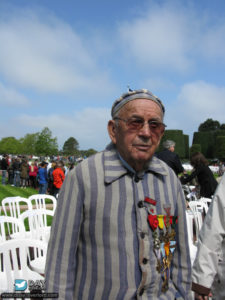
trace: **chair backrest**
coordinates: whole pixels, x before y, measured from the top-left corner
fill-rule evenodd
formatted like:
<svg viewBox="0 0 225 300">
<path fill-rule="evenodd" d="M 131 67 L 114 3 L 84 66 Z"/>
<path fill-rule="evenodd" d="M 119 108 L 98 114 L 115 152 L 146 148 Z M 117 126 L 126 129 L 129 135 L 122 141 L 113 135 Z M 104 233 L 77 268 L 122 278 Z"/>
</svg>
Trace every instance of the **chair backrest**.
<svg viewBox="0 0 225 300">
<path fill-rule="evenodd" d="M 1 283 L 0 287 L 0 291 L 4 291 L 13 292 L 14 290 L 15 279 L 30 280 L 40 280 L 45 278 L 41 275 L 31 271 L 28 266 L 29 264 L 29 255 L 30 247 L 32 247 L 34 252 L 37 249 L 43 249 L 43 251 L 46 251 L 46 243 L 42 244 L 41 241 L 25 239 L 19 240 L 12 240 L 6 241 L 1 244 L 0 251 L 0 264 L 1 262 L 0 275 Z"/>
<path fill-rule="evenodd" d="M 212 198 L 208 198 L 202 197 L 198 200 L 201 201 L 207 204 L 207 205 L 211 205 L 209 204 L 212 202 Z"/>
<path fill-rule="evenodd" d="M 30 233 L 30 237 L 33 239 L 37 239 L 45 241 L 48 241 L 50 229 L 51 226 L 48 226 L 48 217 L 52 219 L 55 213 L 51 210 L 41 209 L 33 209 L 35 210 L 26 211 L 20 215 L 20 219 L 25 225 L 27 221 L 28 223 Z M 45 237 L 48 236 L 48 238 Z"/>
<path fill-rule="evenodd" d="M 208 207 L 207 203 L 201 200 L 197 200 L 199 201 L 193 201 L 189 202 L 189 206 L 191 209 L 196 211 L 197 212 L 203 212 L 204 210 L 205 214 L 208 212 Z"/>
<path fill-rule="evenodd" d="M 194 228 L 193 224 L 194 218 L 193 213 L 190 211 L 186 211 L 187 230 L 188 232 L 188 242 L 190 253 L 191 262 L 192 266 L 195 259 L 197 251 L 196 242 L 196 236 L 194 236 Z"/>
<path fill-rule="evenodd" d="M 198 206 L 200 209 L 200 206 L 203 211 L 204 211 L 205 215 L 207 214 L 209 208 L 208 203 L 208 202 L 201 199 L 201 198 L 196 202 L 198 202 Z"/>
<path fill-rule="evenodd" d="M 35 260 L 41 257 L 45 257 L 46 259 L 47 254 L 47 250 L 48 244 L 46 242 L 35 239 L 29 239 L 27 240 L 31 240 L 31 244 L 30 242 L 26 244 L 30 247 L 27 250 L 28 260 L 29 258 L 29 263 L 30 263 Z"/>
<path fill-rule="evenodd" d="M 21 239 L 25 238 L 25 228 L 23 222 L 17 218 L 5 216 L 0 216 L 0 243 L 4 242 L 5 241 L 10 238 L 17 239 Z"/>
<path fill-rule="evenodd" d="M 190 208 L 193 212 L 198 212 L 198 210 L 197 201 L 190 201 L 188 204 Z"/>
<path fill-rule="evenodd" d="M 57 205 L 57 201 L 55 197 L 50 195 L 42 194 L 36 194 L 34 195 L 33 195 L 28 198 L 30 201 L 33 206 L 34 204 L 34 208 L 39 209 L 51 209 L 51 208 L 48 207 L 48 204 L 52 205 L 52 210 L 55 211 Z"/>
<path fill-rule="evenodd" d="M 193 214 L 196 228 L 196 236 L 198 241 L 198 239 L 199 233 L 203 224 L 203 210 L 204 208 L 203 203 L 199 203 L 199 201 L 190 201 L 188 204 Z"/>
<path fill-rule="evenodd" d="M 18 218 L 23 210 L 30 209 L 32 209 L 32 207 L 31 203 L 29 199 L 17 196 L 15 197 L 8 197 L 3 199 L 2 201 L 2 205 L 5 216 L 9 215 L 12 217 Z"/>
</svg>

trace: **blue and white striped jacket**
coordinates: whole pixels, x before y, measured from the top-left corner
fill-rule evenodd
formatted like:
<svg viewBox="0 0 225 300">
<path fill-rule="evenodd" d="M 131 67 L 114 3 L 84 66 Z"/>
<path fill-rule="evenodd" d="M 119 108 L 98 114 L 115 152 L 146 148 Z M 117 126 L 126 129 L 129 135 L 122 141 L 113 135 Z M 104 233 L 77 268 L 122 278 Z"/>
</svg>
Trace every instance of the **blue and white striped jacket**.
<svg viewBox="0 0 225 300">
<path fill-rule="evenodd" d="M 185 202 L 180 182 L 174 172 L 163 162 L 155 157 L 150 161 L 148 169 L 141 180 L 135 180 L 131 174 L 123 165 L 119 159 L 115 147 L 111 146 L 105 150 L 85 160 L 68 173 L 60 193 L 56 213 L 53 221 L 46 265 L 46 288 L 48 292 L 59 292 L 59 299 L 119 300 L 126 299 L 190 299 L 191 267 L 186 226 L 185 211 Z M 152 232 L 147 220 L 148 216 L 144 201 L 146 196 L 156 201 L 155 209 L 157 214 L 166 215 L 165 206 L 170 208 L 171 215 L 178 216 L 178 223 L 176 229 L 176 237 L 177 247 L 174 253 L 170 270 L 169 288 L 165 293 L 161 293 L 162 281 L 162 275 L 156 271 L 156 256 L 154 252 Z"/>
</svg>

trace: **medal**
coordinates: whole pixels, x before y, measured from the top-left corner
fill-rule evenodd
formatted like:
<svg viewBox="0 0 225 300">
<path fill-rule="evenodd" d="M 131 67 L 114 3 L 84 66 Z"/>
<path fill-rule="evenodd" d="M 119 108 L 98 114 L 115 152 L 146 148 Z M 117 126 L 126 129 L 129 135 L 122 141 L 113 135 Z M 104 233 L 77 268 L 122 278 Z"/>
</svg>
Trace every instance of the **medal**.
<svg viewBox="0 0 225 300">
<path fill-rule="evenodd" d="M 169 289 L 170 268 L 173 256 L 174 251 L 176 247 L 175 234 L 176 236 L 175 228 L 178 221 L 178 216 L 171 216 L 170 211 L 172 207 L 164 207 L 165 211 L 166 211 L 166 215 L 157 215 L 152 212 L 152 208 L 147 209 L 148 215 L 148 221 L 149 225 L 153 232 L 152 232 L 154 252 L 156 256 L 157 260 L 156 270 L 161 273 L 163 281 L 162 288 L 162 292 L 164 293 Z M 152 206 L 156 206 L 156 201 L 147 197 L 144 200 Z M 156 211 L 153 209 L 154 213 Z"/>
</svg>

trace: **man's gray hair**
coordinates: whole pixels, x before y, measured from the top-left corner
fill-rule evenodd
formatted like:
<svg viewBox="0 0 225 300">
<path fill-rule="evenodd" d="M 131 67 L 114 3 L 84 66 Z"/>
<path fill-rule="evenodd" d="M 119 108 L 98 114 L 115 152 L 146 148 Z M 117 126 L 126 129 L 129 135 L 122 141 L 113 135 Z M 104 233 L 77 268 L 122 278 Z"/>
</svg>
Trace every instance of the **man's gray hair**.
<svg viewBox="0 0 225 300">
<path fill-rule="evenodd" d="M 175 147 L 175 142 L 171 140 L 167 140 L 163 142 L 163 147 L 167 149 L 172 148 L 170 147 Z"/>
</svg>

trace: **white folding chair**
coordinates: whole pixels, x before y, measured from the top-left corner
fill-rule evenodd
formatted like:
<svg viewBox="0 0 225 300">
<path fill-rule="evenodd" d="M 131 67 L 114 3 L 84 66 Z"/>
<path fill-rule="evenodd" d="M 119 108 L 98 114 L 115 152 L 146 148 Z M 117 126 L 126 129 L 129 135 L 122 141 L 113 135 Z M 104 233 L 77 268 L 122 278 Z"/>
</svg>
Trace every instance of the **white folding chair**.
<svg viewBox="0 0 225 300">
<path fill-rule="evenodd" d="M 203 211 L 205 214 L 206 215 L 208 211 L 209 207 L 207 203 L 209 202 L 205 201 L 201 198 L 197 201 L 197 206 L 199 210 Z"/>
<path fill-rule="evenodd" d="M 5 216 L 0 216 L 0 244 L 8 239 L 24 239 L 26 236 L 25 228 L 23 222 L 17 218 Z"/>
<path fill-rule="evenodd" d="M 211 205 L 212 200 L 213 199 L 209 198 L 202 197 L 198 200 L 201 201 L 207 204 L 207 207 L 209 207 L 210 203 Z"/>
<path fill-rule="evenodd" d="M 51 224 L 54 213 L 52 210 L 40 209 L 36 209 L 32 210 L 26 211 L 25 212 L 21 214 L 20 219 L 23 223 L 28 225 L 29 227 L 30 238 L 34 239 L 38 239 L 43 241 L 48 242 L 50 235 Z"/>
<path fill-rule="evenodd" d="M 45 269 L 46 260 L 47 252 L 47 248 L 48 246 L 46 242 L 41 241 L 37 241 L 38 243 L 38 248 L 37 246 L 31 249 L 29 253 L 29 264 L 31 269 L 36 272 L 42 275 L 44 275 Z"/>
<path fill-rule="evenodd" d="M 189 207 L 191 206 L 194 209 L 199 212 L 207 214 L 208 210 L 208 207 L 207 202 L 204 201 L 200 199 L 196 201 L 192 201 L 188 203 L 190 204 Z"/>
<path fill-rule="evenodd" d="M 5 216 L 9 215 L 9 216 L 17 218 L 19 217 L 23 210 L 32 209 L 32 207 L 31 203 L 29 199 L 17 196 L 15 197 L 8 197 L 3 199 L 2 201 L 2 205 Z"/>
<path fill-rule="evenodd" d="M 55 197 L 51 195 L 43 194 L 36 194 L 31 196 L 27 199 L 29 199 L 31 203 L 34 208 L 39 209 L 51 209 L 51 208 L 48 207 L 52 205 L 52 210 L 55 211 L 57 205 L 57 201 Z M 51 205 L 48 205 L 49 204 Z"/>
<path fill-rule="evenodd" d="M 192 266 L 195 259 L 197 252 L 197 248 L 195 239 L 194 234 L 194 228 L 193 224 L 194 220 L 194 216 L 192 212 L 192 211 L 188 210 L 190 211 L 186 211 L 187 230 L 188 232 L 188 241 L 190 253 L 191 262 Z"/>
<path fill-rule="evenodd" d="M 188 204 L 190 209 L 192 212 L 194 217 L 196 232 L 196 237 L 198 241 L 198 239 L 199 233 L 203 224 L 203 214 L 202 216 L 203 211 L 203 207 L 202 203 L 199 203 L 199 201 L 190 201 Z"/>
<path fill-rule="evenodd" d="M 28 252 L 30 247 L 38 248 L 40 241 L 34 240 L 23 239 L 19 240 L 13 240 L 7 241 L 1 244 L 0 251 L 0 292 L 14 292 L 15 286 L 15 280 L 21 279 L 22 283 L 21 284 L 25 285 L 27 281 L 32 280 L 36 281 L 37 280 L 44 280 L 44 277 L 36 272 L 32 271 L 29 267 L 29 257 Z M 27 289 L 23 290 L 27 292 Z"/>
</svg>

